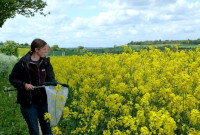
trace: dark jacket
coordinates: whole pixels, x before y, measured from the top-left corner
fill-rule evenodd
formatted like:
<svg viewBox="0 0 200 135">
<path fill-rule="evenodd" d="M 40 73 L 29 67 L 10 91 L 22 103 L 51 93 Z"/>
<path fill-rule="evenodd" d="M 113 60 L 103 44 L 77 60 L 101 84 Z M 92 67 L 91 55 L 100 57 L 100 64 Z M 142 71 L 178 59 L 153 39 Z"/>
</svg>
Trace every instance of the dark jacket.
<svg viewBox="0 0 200 135">
<path fill-rule="evenodd" d="M 18 103 L 24 106 L 30 106 L 33 102 L 33 91 L 28 91 L 25 89 L 25 85 L 26 83 L 31 84 L 37 85 L 37 84 L 35 84 L 37 82 L 31 82 L 35 79 L 32 78 L 31 77 L 30 72 L 30 68 L 29 66 L 31 54 L 30 52 L 25 55 L 25 56 L 20 59 L 18 63 L 16 63 L 10 75 L 9 76 L 9 80 L 12 85 L 18 90 L 17 99 L 17 103 Z M 53 68 L 50 62 L 50 58 L 45 58 L 47 57 L 43 58 L 42 57 L 42 61 L 45 68 L 46 73 L 45 74 L 45 79 L 41 82 L 56 82 L 55 77 L 53 70 Z M 39 85 L 43 85 L 42 84 L 38 84 Z M 38 78 L 37 78 L 36 79 L 40 79 Z"/>
</svg>

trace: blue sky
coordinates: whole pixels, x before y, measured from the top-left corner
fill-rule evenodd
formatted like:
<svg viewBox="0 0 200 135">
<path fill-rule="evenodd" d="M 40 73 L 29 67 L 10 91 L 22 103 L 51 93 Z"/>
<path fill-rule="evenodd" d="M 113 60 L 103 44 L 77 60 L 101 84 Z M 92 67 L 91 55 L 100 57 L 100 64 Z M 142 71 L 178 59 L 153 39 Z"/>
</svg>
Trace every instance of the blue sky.
<svg viewBox="0 0 200 135">
<path fill-rule="evenodd" d="M 72 48 L 80 46 L 89 47 L 112 47 L 115 45 L 123 45 L 128 43 L 131 41 L 162 40 L 181 40 L 190 39 L 192 40 L 200 38 L 200 0 L 45 0 L 48 5 L 45 9 L 46 12 L 50 11 L 52 13 L 46 17 L 37 14 L 33 17 L 27 18 L 18 14 L 14 19 L 8 19 L 0 30 L 0 41 L 4 42 L 10 40 L 20 43 L 31 43 L 33 39 L 38 38 L 44 39 L 50 46 L 59 45 L 59 47 Z"/>
</svg>

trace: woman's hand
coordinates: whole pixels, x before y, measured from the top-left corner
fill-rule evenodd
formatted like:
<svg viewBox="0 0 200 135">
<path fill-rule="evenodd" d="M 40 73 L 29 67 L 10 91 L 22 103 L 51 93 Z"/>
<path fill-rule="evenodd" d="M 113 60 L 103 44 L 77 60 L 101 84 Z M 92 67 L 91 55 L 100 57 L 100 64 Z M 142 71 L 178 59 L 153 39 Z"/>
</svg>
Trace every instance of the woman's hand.
<svg viewBox="0 0 200 135">
<path fill-rule="evenodd" d="M 33 86 L 30 84 L 25 84 L 25 89 L 28 91 L 33 90 Z"/>
</svg>

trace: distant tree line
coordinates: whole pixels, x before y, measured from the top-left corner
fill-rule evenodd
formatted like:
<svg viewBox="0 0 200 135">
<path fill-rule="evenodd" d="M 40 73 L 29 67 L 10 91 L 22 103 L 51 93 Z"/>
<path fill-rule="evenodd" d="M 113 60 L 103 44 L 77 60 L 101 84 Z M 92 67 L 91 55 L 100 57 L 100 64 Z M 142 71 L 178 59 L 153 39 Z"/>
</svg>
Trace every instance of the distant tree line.
<svg viewBox="0 0 200 135">
<path fill-rule="evenodd" d="M 70 55 L 76 54 L 78 55 L 82 55 L 86 53 L 87 53 L 87 49 L 82 46 L 78 46 L 77 48 L 68 49 L 64 48 L 61 48 L 57 45 L 50 46 L 48 45 L 47 44 L 48 48 L 48 55 L 50 56 L 63 55 L 61 56 Z M 16 41 L 7 41 L 5 42 L 0 42 L 0 53 L 3 53 L 7 55 L 13 55 L 17 56 L 18 55 L 17 48 L 29 48 L 30 50 L 30 45 L 28 43 L 24 43 L 20 44 L 15 42 Z"/>
<path fill-rule="evenodd" d="M 129 43 L 127 44 L 130 45 L 151 45 L 166 44 L 192 44 L 196 45 L 200 44 L 200 38 L 196 39 L 198 40 L 189 40 L 191 39 L 185 40 L 163 40 L 165 41 L 160 40 L 148 41 L 132 41 Z"/>
<path fill-rule="evenodd" d="M 114 45 L 114 47 L 110 48 L 97 48 L 91 49 L 87 48 L 87 49 L 83 46 L 79 46 L 76 48 L 60 48 L 59 45 L 55 45 L 51 46 L 48 45 L 48 55 L 51 56 L 56 56 L 76 55 L 83 55 L 86 53 L 91 52 L 95 54 L 109 53 L 118 54 L 124 52 L 124 48 L 122 44 L 122 46 L 118 46 Z M 184 45 L 184 44 L 189 46 L 192 45 L 196 45 L 200 44 L 200 38 L 196 40 L 189 40 L 191 39 L 185 40 L 167 40 L 163 41 L 159 40 L 151 41 L 131 41 L 130 43 L 126 44 L 131 47 L 133 51 L 134 50 L 137 51 L 141 49 L 148 49 L 148 46 L 151 45 L 158 45 L 157 48 L 161 50 L 165 50 L 165 47 L 167 47 L 171 49 L 173 49 L 173 46 L 171 45 Z M 17 48 L 30 48 L 30 46 L 28 43 L 20 44 L 13 41 L 8 41 L 4 42 L 4 43 L 0 41 L 0 53 L 3 53 L 9 55 L 17 55 Z M 182 47 L 178 49 L 193 49 L 192 47 L 190 48 L 187 47 L 187 48 Z M 131 46 L 134 45 L 138 45 L 138 47 L 136 46 Z M 164 45 L 160 46 L 158 46 L 162 44 Z"/>
<path fill-rule="evenodd" d="M 119 54 L 123 52 L 123 46 L 121 46 L 117 48 L 116 47 L 114 48 L 110 48 L 96 49 L 88 49 L 89 52 L 95 53 L 99 54 L 97 53 L 108 53 Z"/>
<path fill-rule="evenodd" d="M 30 48 L 30 45 L 27 43 L 22 44 L 24 43 L 20 44 L 19 43 L 19 48 Z"/>
</svg>

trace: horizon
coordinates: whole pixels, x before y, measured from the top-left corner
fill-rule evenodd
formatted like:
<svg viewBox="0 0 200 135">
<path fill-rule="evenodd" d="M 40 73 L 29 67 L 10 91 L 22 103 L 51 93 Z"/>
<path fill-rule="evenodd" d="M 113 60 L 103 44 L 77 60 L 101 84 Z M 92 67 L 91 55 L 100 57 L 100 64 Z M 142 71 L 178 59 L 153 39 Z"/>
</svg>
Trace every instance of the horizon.
<svg viewBox="0 0 200 135">
<path fill-rule="evenodd" d="M 130 41 L 129 43 L 121 45 L 114 45 L 110 47 L 100 47 L 96 46 L 95 48 L 94 46 L 88 47 L 84 47 L 83 45 L 84 48 L 89 49 L 99 49 L 103 48 L 101 49 L 110 48 L 121 47 L 125 45 L 127 45 L 132 42 L 135 43 L 139 42 L 143 43 L 141 42 L 152 41 L 152 42 L 159 41 L 183 41 L 190 40 L 191 41 L 200 40 L 200 38 L 198 38 L 193 40 L 189 39 L 177 40 L 160 40 L 162 39 L 158 40 L 152 40 L 138 41 Z M 75 49 L 79 47 L 80 46 L 74 47 L 61 47 L 58 45 L 59 48 L 70 49 Z M 30 44 L 26 43 L 21 43 L 15 42 L 21 45 L 23 45 L 28 44 L 30 47 Z M 47 44 L 48 46 L 52 47 L 53 45 L 50 46 L 51 45 Z M 5 43 L 2 41 L 0 41 L 0 43 Z M 144 45 L 142 44 L 141 46 L 145 46 L 145 43 Z M 154 45 L 158 45 L 160 44 L 156 44 Z M 159 43 L 162 44 L 164 43 Z M 172 43 L 167 43 L 170 44 Z M 53 44 L 55 45 L 57 44 Z M 137 45 L 139 46 L 141 45 Z"/>
</svg>

